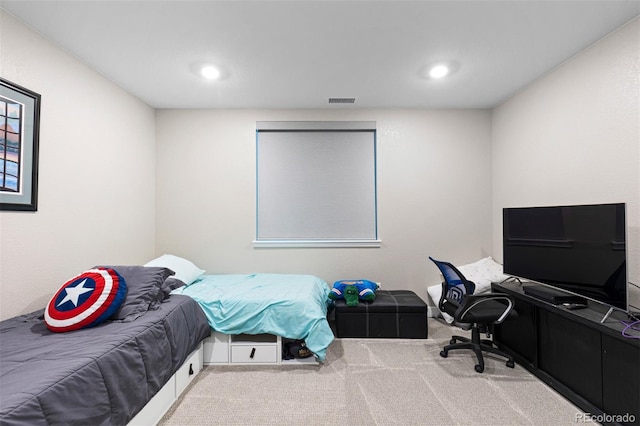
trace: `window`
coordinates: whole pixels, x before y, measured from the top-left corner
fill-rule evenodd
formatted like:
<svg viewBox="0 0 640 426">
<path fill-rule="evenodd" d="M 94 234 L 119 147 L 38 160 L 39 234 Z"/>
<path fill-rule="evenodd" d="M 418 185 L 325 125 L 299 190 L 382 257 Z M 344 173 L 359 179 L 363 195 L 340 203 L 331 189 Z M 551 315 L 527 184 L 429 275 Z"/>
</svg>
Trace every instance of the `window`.
<svg viewBox="0 0 640 426">
<path fill-rule="evenodd" d="M 255 247 L 378 247 L 376 200 L 376 135 L 375 122 L 258 122 L 256 126 L 257 180 L 257 219 Z"/>
</svg>

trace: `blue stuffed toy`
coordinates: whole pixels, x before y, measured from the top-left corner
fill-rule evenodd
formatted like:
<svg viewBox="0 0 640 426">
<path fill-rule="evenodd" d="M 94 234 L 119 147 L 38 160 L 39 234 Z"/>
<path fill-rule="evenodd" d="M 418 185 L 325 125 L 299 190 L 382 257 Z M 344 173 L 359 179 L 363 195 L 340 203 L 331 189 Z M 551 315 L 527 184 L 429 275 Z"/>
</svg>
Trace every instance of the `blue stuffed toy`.
<svg viewBox="0 0 640 426">
<path fill-rule="evenodd" d="M 351 307 L 357 306 L 360 300 L 367 301 L 371 301 L 375 299 L 376 295 L 375 291 L 378 289 L 378 284 L 368 280 L 342 280 L 334 282 L 332 289 L 329 294 L 330 299 L 335 300 L 344 299 L 347 305 Z"/>
</svg>

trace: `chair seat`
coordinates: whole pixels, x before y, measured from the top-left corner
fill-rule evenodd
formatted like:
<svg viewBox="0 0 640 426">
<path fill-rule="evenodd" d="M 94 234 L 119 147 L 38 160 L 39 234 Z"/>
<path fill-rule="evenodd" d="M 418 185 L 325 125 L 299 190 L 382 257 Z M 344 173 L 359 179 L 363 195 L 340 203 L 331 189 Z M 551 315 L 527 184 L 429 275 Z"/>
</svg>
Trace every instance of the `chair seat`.
<svg viewBox="0 0 640 426">
<path fill-rule="evenodd" d="M 472 309 L 466 312 L 460 319 L 461 322 L 484 323 L 490 323 L 499 319 L 504 313 L 507 306 L 499 301 L 491 300 L 486 300 L 477 305 Z"/>
</svg>

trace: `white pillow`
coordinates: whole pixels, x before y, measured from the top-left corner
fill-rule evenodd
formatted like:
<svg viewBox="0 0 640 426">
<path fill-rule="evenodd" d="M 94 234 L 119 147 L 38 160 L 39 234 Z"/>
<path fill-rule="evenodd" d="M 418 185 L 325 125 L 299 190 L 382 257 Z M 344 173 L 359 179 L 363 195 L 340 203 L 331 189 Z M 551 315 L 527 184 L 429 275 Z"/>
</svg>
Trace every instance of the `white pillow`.
<svg viewBox="0 0 640 426">
<path fill-rule="evenodd" d="M 491 282 L 499 282 L 509 277 L 503 274 L 503 266 L 495 261 L 490 257 L 486 257 L 476 262 L 469 264 L 457 267 L 460 272 L 468 279 L 475 282 L 478 287 L 480 280 L 489 280 L 489 287 Z"/>
<path fill-rule="evenodd" d="M 187 285 L 192 283 L 207 271 L 200 269 L 194 264 L 188 260 L 180 257 L 169 254 L 165 254 L 153 260 L 152 260 L 144 265 L 150 267 L 156 266 L 168 268 L 176 273 L 173 277 L 183 282 Z"/>
<path fill-rule="evenodd" d="M 489 291 L 492 282 L 499 282 L 507 278 L 503 273 L 503 266 L 495 261 L 489 256 L 473 263 L 455 267 L 469 280 L 474 282 L 476 286 L 474 294 L 480 294 Z M 439 311 L 438 305 L 442 291 L 442 283 L 427 288 L 428 293 L 432 299 L 435 305 L 435 313 L 439 312 L 448 323 L 452 323 L 453 319 L 450 315 Z"/>
</svg>

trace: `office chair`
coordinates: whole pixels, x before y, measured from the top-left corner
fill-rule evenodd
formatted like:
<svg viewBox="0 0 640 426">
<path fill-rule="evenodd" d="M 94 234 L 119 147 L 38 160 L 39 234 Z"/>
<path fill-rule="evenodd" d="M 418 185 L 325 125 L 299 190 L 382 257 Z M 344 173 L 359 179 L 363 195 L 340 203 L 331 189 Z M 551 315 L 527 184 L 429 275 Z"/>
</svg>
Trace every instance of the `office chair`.
<svg viewBox="0 0 640 426">
<path fill-rule="evenodd" d="M 429 257 L 439 269 L 444 279 L 442 283 L 442 293 L 438 305 L 440 310 L 454 317 L 454 323 L 462 328 L 466 325 L 471 324 L 472 339 L 453 335 L 449 343 L 439 354 L 446 359 L 450 350 L 465 349 L 473 349 L 479 363 L 475 367 L 476 372 L 480 373 L 484 372 L 484 364 L 483 351 L 495 354 L 507 358 L 506 367 L 514 368 L 514 358 L 496 348 L 491 340 L 480 339 L 480 332 L 486 332 L 489 336 L 493 329 L 493 325 L 502 323 L 511 314 L 516 314 L 512 310 L 514 301 L 510 296 L 500 293 L 486 293 L 478 295 L 473 295 L 475 288 L 475 283 L 466 279 L 458 269 L 450 263 L 436 260 Z"/>
</svg>

